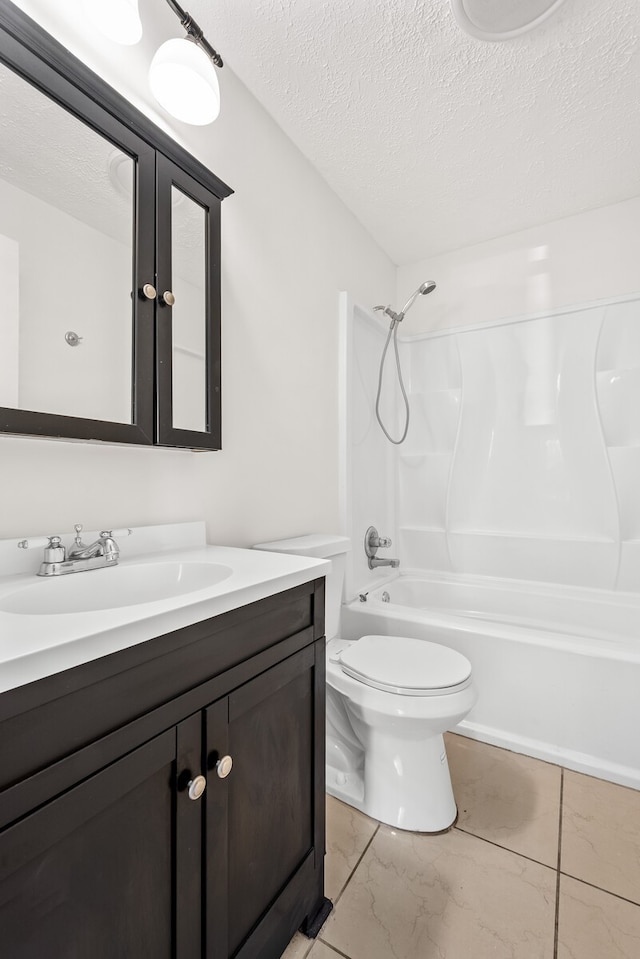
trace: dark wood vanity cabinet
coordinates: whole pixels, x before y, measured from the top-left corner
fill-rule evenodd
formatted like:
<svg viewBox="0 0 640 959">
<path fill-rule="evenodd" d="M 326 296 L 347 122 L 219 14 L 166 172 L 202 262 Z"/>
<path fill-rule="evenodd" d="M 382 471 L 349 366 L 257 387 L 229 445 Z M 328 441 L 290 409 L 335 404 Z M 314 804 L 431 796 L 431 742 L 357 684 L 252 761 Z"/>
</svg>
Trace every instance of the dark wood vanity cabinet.
<svg viewBox="0 0 640 959">
<path fill-rule="evenodd" d="M 2 747 L 0 814 L 0 953 L 12 959 L 141 959 L 278 959 L 296 929 L 312 922 L 323 909 L 324 813 L 324 700 L 323 579 L 0 695 L 0 732 Z M 207 785 L 198 799 L 192 783 L 202 775 Z M 228 776 L 225 767 L 219 760 L 230 755 L 233 764 Z"/>
</svg>

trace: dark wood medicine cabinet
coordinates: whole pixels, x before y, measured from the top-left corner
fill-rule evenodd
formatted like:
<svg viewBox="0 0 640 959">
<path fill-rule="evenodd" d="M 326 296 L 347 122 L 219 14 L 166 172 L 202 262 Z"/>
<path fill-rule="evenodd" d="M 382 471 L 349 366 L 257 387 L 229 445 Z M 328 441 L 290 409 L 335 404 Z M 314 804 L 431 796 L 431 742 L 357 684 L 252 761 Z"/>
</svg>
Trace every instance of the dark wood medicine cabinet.
<svg viewBox="0 0 640 959">
<path fill-rule="evenodd" d="M 233 191 L 9 1 L 0 5 L 0 265 L 4 304 L 0 325 L 0 431 L 17 434 L 198 449 L 220 449 L 221 428 L 220 204 Z"/>
</svg>

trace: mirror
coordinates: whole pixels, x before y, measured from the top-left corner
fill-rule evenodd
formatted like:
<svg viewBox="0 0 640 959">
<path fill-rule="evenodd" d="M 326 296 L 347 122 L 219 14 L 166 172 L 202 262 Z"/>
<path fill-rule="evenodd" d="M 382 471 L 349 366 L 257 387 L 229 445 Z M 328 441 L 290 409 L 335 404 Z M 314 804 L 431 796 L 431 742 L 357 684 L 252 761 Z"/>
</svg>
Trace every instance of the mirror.
<svg viewBox="0 0 640 959">
<path fill-rule="evenodd" d="M 171 241 L 172 291 L 175 297 L 172 313 L 172 419 L 174 428 L 202 432 L 206 431 L 206 396 L 207 380 L 206 357 L 206 254 L 206 210 L 174 185 L 171 186 Z"/>
<path fill-rule="evenodd" d="M 0 406 L 127 424 L 132 422 L 133 281 L 136 167 L 134 160 L 10 69 L 0 63 L 0 279 L 3 300 L 0 312 Z"/>
</svg>

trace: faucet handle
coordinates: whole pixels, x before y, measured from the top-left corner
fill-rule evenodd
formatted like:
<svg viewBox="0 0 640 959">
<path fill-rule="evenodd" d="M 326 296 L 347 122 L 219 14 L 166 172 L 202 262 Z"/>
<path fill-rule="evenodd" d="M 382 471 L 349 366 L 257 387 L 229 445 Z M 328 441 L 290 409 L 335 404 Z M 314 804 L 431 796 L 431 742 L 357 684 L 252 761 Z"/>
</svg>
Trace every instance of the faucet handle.
<svg viewBox="0 0 640 959">
<path fill-rule="evenodd" d="M 61 538 L 55 534 L 54 536 L 37 537 L 19 540 L 16 547 L 23 549 L 42 548 L 54 547 L 55 548 L 60 546 Z"/>
<path fill-rule="evenodd" d="M 50 539 L 49 537 L 39 537 L 37 538 L 23 539 L 17 542 L 17 547 L 21 549 L 27 549 L 44 547 L 48 546 Z"/>
<path fill-rule="evenodd" d="M 49 538 L 49 542 L 44 551 L 44 563 L 53 563 L 64 562 L 66 558 L 66 551 L 65 547 L 62 543 L 61 537 L 56 535 Z"/>
<path fill-rule="evenodd" d="M 101 531 L 100 536 L 103 537 L 113 538 L 118 537 L 128 536 L 132 535 L 133 531 L 131 528 L 118 528 L 120 529 L 106 530 Z"/>
<path fill-rule="evenodd" d="M 66 550 L 59 535 L 53 535 L 44 537 L 25 539 L 18 542 L 18 548 L 27 549 L 44 547 L 44 563 L 54 564 L 64 562 L 66 558 Z"/>
</svg>

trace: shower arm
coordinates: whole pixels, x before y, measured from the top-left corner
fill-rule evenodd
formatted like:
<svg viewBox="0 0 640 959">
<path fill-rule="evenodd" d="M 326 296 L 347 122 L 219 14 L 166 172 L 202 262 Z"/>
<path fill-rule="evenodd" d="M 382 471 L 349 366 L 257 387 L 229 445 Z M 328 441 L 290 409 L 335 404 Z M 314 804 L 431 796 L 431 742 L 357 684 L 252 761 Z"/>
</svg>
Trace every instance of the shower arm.
<svg viewBox="0 0 640 959">
<path fill-rule="evenodd" d="M 404 317 L 406 310 L 401 312 L 400 315 L 391 309 L 390 305 L 386 306 L 379 305 L 374 307 L 373 306 L 374 313 L 379 311 L 389 316 L 392 320 L 393 324 L 401 322 Z"/>
</svg>

